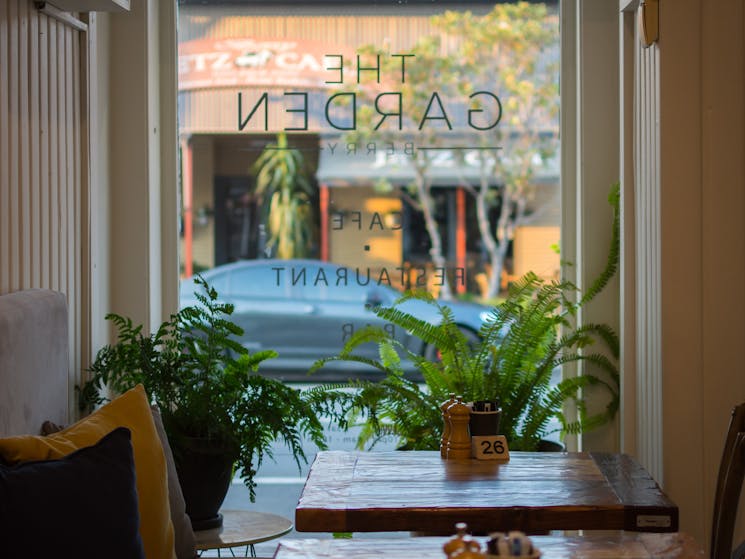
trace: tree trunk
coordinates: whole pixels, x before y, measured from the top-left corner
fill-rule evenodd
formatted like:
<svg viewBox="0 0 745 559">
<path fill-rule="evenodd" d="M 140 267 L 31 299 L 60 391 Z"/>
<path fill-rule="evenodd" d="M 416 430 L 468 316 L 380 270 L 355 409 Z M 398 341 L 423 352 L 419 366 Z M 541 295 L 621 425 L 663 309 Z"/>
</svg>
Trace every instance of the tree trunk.
<svg viewBox="0 0 745 559">
<path fill-rule="evenodd" d="M 502 188 L 500 213 L 496 228 L 496 241 L 498 248 L 498 271 L 496 268 L 492 271 L 496 276 L 496 282 L 500 281 L 506 255 L 510 242 L 514 236 L 515 222 L 512 216 L 512 200 L 508 193 L 509 186 L 505 185 Z"/>
<path fill-rule="evenodd" d="M 452 293 L 446 271 L 446 261 L 442 253 L 442 245 L 436 221 L 433 214 L 432 207 L 432 199 L 430 190 L 430 186 L 427 181 L 424 168 L 423 170 L 418 164 L 416 167 L 416 184 L 418 196 L 420 201 L 427 231 L 430 239 L 431 247 L 430 252 L 433 263 L 436 267 L 443 269 L 443 282 L 440 291 L 440 298 L 444 300 L 452 300 Z"/>
<path fill-rule="evenodd" d="M 487 166 L 486 158 L 480 154 L 480 186 L 475 195 L 477 218 L 477 222 L 482 242 L 489 258 L 490 270 L 485 298 L 493 298 L 499 295 L 501 284 L 501 277 L 506 251 L 508 244 L 503 242 L 499 242 L 497 235 L 492 233 L 489 221 L 487 196 L 489 192 L 489 178 L 491 174 Z M 503 201 L 506 197 L 506 187 L 499 187 Z"/>
<path fill-rule="evenodd" d="M 495 297 L 499 291 L 499 273 L 494 272 L 501 270 L 501 262 L 499 256 L 498 246 L 491 233 L 488 215 L 487 194 L 489 185 L 485 186 L 486 180 L 482 178 L 481 187 L 476 196 L 476 204 L 477 222 L 482 242 L 489 257 L 490 267 L 487 289 L 484 295 L 487 298 Z"/>
</svg>

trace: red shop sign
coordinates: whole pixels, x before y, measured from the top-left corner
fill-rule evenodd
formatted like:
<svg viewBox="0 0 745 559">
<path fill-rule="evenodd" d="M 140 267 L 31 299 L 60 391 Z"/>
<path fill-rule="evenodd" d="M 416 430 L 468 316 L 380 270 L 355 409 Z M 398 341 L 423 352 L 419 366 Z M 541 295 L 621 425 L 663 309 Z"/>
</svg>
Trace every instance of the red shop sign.
<svg viewBox="0 0 745 559">
<path fill-rule="evenodd" d="M 264 87 L 323 88 L 331 85 L 324 82 L 338 79 L 339 72 L 327 69 L 339 66 L 339 54 L 345 57 L 354 56 L 352 48 L 310 40 L 292 40 L 249 38 L 227 38 L 223 39 L 204 39 L 179 43 L 179 90 L 227 87 Z"/>
</svg>

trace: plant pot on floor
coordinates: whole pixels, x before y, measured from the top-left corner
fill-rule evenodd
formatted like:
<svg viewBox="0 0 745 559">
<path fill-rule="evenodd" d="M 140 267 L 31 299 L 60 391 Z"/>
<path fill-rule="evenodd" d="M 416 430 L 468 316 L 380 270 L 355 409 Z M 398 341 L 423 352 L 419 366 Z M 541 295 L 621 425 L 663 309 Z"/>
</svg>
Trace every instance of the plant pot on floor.
<svg viewBox="0 0 745 559">
<path fill-rule="evenodd" d="M 539 442 L 536 450 L 540 452 L 566 452 L 566 447 L 563 443 L 556 441 L 541 439 Z"/>
<path fill-rule="evenodd" d="M 203 438 L 182 437 L 174 450 L 176 466 L 186 505 L 186 512 L 189 516 L 194 530 L 205 530 L 222 526 L 222 516 L 218 512 L 224 500 L 232 480 L 233 468 L 237 455 L 235 450 L 221 442 Z"/>
</svg>

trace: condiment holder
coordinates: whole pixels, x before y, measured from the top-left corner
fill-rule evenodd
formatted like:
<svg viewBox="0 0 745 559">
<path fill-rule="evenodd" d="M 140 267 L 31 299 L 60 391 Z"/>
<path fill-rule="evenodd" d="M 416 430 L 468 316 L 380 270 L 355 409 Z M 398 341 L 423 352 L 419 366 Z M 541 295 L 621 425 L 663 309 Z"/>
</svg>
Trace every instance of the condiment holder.
<svg viewBox="0 0 745 559">
<path fill-rule="evenodd" d="M 467 534 L 467 525 L 459 522 L 456 526 L 456 535 L 443 545 L 443 550 L 449 559 L 483 559 L 513 557 L 521 557 L 527 559 L 539 559 L 542 555 L 533 545 L 532 540 L 522 532 L 514 531 L 506 533 L 491 533 L 486 544 L 485 552 L 481 552 L 481 545 Z"/>
<path fill-rule="evenodd" d="M 532 559 L 537 559 L 541 557 L 541 553 L 534 547 L 530 538 L 522 532 L 518 531 L 511 531 L 507 533 L 494 533 L 490 534 L 486 546 L 486 558 L 522 557 Z"/>
<path fill-rule="evenodd" d="M 471 414 L 469 424 L 470 432 L 471 436 L 494 436 L 499 434 L 501 414 L 502 411 L 498 400 L 484 400 L 480 401 L 475 401 L 472 406 Z"/>
<path fill-rule="evenodd" d="M 480 460 L 509 461 L 509 452 L 506 437 L 498 434 L 501 411 L 498 400 L 470 403 L 465 403 L 462 396 L 451 393 L 448 400 L 444 401 L 440 406 L 443 423 L 440 451 L 441 457 L 445 459 L 461 459 L 474 458 Z"/>
</svg>

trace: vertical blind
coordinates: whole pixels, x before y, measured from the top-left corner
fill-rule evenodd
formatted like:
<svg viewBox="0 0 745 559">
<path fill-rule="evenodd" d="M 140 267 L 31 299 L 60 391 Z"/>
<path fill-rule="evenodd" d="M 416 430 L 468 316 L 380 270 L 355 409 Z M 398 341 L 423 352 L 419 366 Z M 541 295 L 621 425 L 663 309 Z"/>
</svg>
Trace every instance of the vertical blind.
<svg viewBox="0 0 745 559">
<path fill-rule="evenodd" d="M 660 95 L 659 48 L 656 44 L 648 48 L 641 48 L 637 22 L 634 64 L 634 158 L 636 265 L 636 294 L 637 404 L 637 450 L 642 463 L 659 482 L 663 483 L 662 438 L 662 344 L 661 289 L 660 181 L 659 101 Z"/>
</svg>

